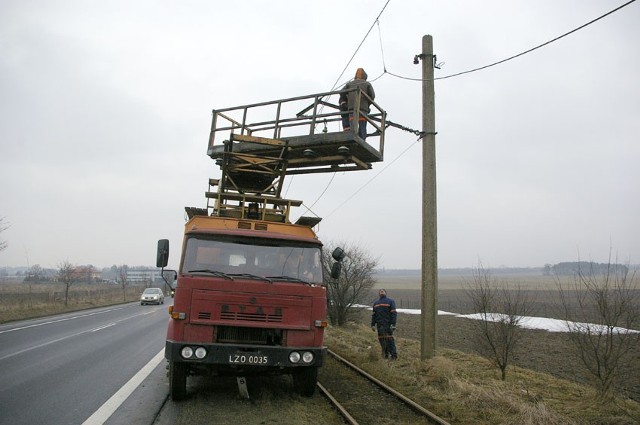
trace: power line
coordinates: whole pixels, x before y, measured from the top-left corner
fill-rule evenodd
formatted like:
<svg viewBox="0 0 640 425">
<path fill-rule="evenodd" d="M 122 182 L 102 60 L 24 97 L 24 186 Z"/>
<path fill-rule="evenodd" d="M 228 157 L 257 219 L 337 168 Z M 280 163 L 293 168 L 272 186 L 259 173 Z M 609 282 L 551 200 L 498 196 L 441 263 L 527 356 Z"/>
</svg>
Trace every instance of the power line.
<svg viewBox="0 0 640 425">
<path fill-rule="evenodd" d="M 378 15 L 367 32 L 364 37 L 347 63 L 332 87 L 330 91 L 333 91 L 338 85 L 338 83 L 344 74 L 346 70 L 353 60 L 361 47 L 369 35 L 371 31 L 378 21 L 380 17 L 384 11 L 391 0 L 387 0 L 387 1 Z"/>
<path fill-rule="evenodd" d="M 387 0 L 385 4 L 380 12 L 374 21 L 358 46 L 349 60 L 345 66 L 332 87 L 330 91 L 333 91 L 339 85 L 338 83 L 355 57 L 361 47 L 364 43 L 367 38 L 375 25 L 378 24 L 379 35 L 380 34 L 379 23 L 379 19 L 382 14 L 391 0 Z M 310 207 L 307 207 L 307 211 L 313 212 L 311 209 L 324 195 L 333 181 L 335 177 L 336 173 L 334 171 L 332 178 L 331 178 L 322 192 L 315 200 Z M 380 78 L 384 75 L 384 71 L 383 73 L 372 81 L 374 81 Z M 383 57 L 383 63 L 384 61 L 384 55 Z M 322 108 L 325 106 L 323 104 Z"/>
<path fill-rule="evenodd" d="M 310 212 L 318 217 L 318 216 L 312 209 L 315 205 L 323 196 L 326 192 L 333 181 L 337 173 L 338 172 L 334 172 L 330 180 L 327 185 L 322 192 L 317 198 L 310 206 L 306 206 L 306 204 L 304 204 L 306 208 L 307 209 L 305 210 Z"/>
<path fill-rule="evenodd" d="M 446 79 L 483 70 L 506 62 L 512 60 L 541 48 L 561 39 L 594 23 L 635 2 L 635 0 L 631 0 L 626 3 L 584 24 L 576 28 L 553 39 L 520 53 L 499 61 L 484 66 L 461 72 L 441 77 L 434 78 L 434 80 Z M 336 87 L 338 82 L 370 33 L 374 25 L 378 24 L 380 44 L 381 51 L 383 56 L 383 73 L 372 81 L 377 80 L 387 74 L 398 78 L 415 81 L 424 81 L 419 78 L 413 78 L 401 76 L 388 71 L 384 59 L 384 51 L 382 45 L 382 37 L 380 31 L 378 19 L 388 4 L 390 0 L 387 2 L 358 47 L 334 84 L 332 91 Z M 421 140 L 422 136 L 420 134 L 418 139 L 408 147 L 370 179 L 361 186 L 351 195 L 328 214 L 324 218 L 328 218 L 353 198 L 376 178 Z M 314 206 L 325 193 L 335 177 L 335 172 L 330 181 L 321 194 L 308 209 Z M 405 130 L 402 126 L 395 124 L 393 125 Z"/>
<path fill-rule="evenodd" d="M 631 0 L 626 3 L 582 25 L 576 28 L 553 39 L 527 50 L 520 53 L 499 61 L 483 66 L 469 70 L 449 75 L 434 78 L 433 80 L 439 80 L 451 78 L 479 71 L 501 64 L 537 50 L 563 38 L 588 26 L 629 5 L 637 0 Z M 385 70 L 385 72 L 395 77 L 408 80 L 417 81 L 423 81 L 421 78 L 412 78 L 399 75 L 389 72 Z"/>
<path fill-rule="evenodd" d="M 382 58 L 383 66 L 383 70 L 386 71 L 386 67 L 385 58 L 382 40 L 382 36 L 379 21 L 376 21 L 378 27 L 378 31 L 380 46 Z"/>
<path fill-rule="evenodd" d="M 372 178 L 367 181 L 345 200 L 333 210 L 328 214 L 324 218 L 326 219 L 332 215 L 344 205 L 352 199 L 375 179 L 407 152 L 421 140 L 420 138 L 406 148 L 395 158 L 384 167 L 376 174 Z"/>
</svg>

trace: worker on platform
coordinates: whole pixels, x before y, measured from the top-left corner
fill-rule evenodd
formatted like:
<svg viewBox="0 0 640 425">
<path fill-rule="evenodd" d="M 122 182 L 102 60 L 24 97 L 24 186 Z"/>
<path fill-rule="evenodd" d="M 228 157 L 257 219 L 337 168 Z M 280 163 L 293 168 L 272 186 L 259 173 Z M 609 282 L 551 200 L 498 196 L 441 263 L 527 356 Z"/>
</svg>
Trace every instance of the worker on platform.
<svg viewBox="0 0 640 425">
<path fill-rule="evenodd" d="M 396 328 L 397 315 L 395 301 L 387 296 L 385 289 L 379 289 L 379 299 L 374 302 L 372 311 L 371 326 L 373 331 L 377 330 L 379 342 L 381 346 L 384 359 L 397 360 L 397 351 L 393 334 Z"/>
<path fill-rule="evenodd" d="M 359 88 L 365 95 L 360 95 L 358 136 L 362 139 L 366 139 L 367 134 L 366 127 L 367 122 L 364 115 L 370 113 L 370 104 L 375 98 L 375 92 L 372 86 L 367 80 L 367 75 L 363 68 L 358 68 L 356 72 L 354 80 L 350 81 L 344 86 L 343 90 Z M 357 96 L 359 95 L 359 91 L 355 90 L 354 91 L 341 93 L 339 101 L 340 109 L 342 112 L 342 123 L 344 131 L 350 131 L 353 124 L 354 114 L 354 110 Z M 343 111 L 350 111 L 350 113 L 346 113 Z"/>
</svg>

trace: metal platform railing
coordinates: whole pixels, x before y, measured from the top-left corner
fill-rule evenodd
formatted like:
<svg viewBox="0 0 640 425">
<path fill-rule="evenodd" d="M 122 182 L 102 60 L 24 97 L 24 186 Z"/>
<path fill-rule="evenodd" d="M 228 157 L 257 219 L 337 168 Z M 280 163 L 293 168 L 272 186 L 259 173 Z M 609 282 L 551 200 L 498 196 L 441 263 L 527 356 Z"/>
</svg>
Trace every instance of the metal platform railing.
<svg viewBox="0 0 640 425">
<path fill-rule="evenodd" d="M 384 150 L 384 140 L 386 112 L 359 89 L 351 89 L 343 93 L 355 93 L 355 109 L 348 111 L 341 111 L 337 101 L 342 91 L 334 91 L 222 109 L 213 110 L 213 117 L 207 153 L 212 159 L 221 159 L 225 152 L 236 152 L 274 158 L 285 158 L 288 162 L 288 174 L 296 174 L 295 170 L 302 168 L 314 168 L 312 172 L 326 172 L 323 166 L 354 164 L 361 170 L 362 165 L 382 161 Z M 358 126 L 351 126 L 351 131 L 343 131 L 341 124 L 343 114 L 352 115 L 353 123 L 362 119 L 367 123 L 368 133 L 365 139 L 358 137 Z M 370 103 L 370 112 L 366 113 L 358 109 L 364 95 Z M 346 162 L 344 157 L 347 153 L 351 156 Z M 337 150 L 344 145 L 348 150 Z M 232 144 L 231 150 L 225 144 Z"/>
</svg>

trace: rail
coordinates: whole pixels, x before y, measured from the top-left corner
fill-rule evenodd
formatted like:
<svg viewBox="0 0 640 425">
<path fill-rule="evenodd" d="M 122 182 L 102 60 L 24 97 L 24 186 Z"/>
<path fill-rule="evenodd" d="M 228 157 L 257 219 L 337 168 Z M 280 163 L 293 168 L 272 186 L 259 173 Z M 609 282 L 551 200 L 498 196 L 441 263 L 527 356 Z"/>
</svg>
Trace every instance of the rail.
<svg viewBox="0 0 640 425">
<path fill-rule="evenodd" d="M 366 372 L 347 360 L 330 350 L 328 350 L 329 355 L 347 367 L 392 396 L 399 401 L 407 406 L 415 412 L 426 419 L 430 424 L 445 425 L 449 425 L 449 423 L 425 408 Z M 348 411 L 330 392 L 324 385 L 320 384 L 318 386 L 320 390 L 330 401 L 334 405 L 349 424 L 356 425 L 359 423 L 354 419 L 355 413 Z"/>
</svg>

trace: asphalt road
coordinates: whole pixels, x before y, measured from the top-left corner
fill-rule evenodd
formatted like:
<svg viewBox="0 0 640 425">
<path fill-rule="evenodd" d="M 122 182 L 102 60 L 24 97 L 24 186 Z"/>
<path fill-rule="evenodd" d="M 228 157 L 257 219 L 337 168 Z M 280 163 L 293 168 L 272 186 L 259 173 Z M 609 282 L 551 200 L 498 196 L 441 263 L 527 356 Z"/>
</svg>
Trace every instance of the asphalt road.
<svg viewBox="0 0 640 425">
<path fill-rule="evenodd" d="M 168 387 L 165 370 L 166 362 L 163 357 L 167 320 L 167 301 L 172 302 L 169 297 L 162 306 L 141 306 L 137 303 L 90 310 L 39 319 L 0 325 L 0 424 L 111 424 L 151 424 L 167 397 Z"/>
</svg>

